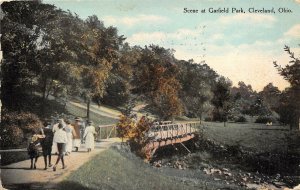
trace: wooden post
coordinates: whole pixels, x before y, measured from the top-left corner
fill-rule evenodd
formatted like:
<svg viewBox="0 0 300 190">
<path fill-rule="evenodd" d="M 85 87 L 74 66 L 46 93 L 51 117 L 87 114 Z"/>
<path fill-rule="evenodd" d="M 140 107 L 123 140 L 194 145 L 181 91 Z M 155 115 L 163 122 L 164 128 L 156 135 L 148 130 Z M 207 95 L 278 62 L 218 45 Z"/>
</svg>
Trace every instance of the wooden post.
<svg viewBox="0 0 300 190">
<path fill-rule="evenodd" d="M 101 126 L 99 131 L 100 135 L 100 141 L 102 139 L 101 134 Z"/>
<path fill-rule="evenodd" d="M 109 136 L 108 131 L 108 127 L 106 127 L 106 137 L 108 140 Z"/>
</svg>

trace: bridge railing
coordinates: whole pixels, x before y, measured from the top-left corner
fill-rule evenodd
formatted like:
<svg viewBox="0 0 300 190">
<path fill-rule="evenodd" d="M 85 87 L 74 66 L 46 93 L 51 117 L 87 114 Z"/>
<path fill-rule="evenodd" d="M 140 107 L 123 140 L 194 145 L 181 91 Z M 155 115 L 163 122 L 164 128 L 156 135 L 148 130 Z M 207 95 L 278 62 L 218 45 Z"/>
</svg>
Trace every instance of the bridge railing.
<svg viewBox="0 0 300 190">
<path fill-rule="evenodd" d="M 117 137 L 116 125 L 100 125 L 96 127 L 96 134 L 97 132 L 95 140 L 98 141 L 102 140 L 100 139 L 105 139 Z"/>
<path fill-rule="evenodd" d="M 157 123 L 152 126 L 149 131 L 147 135 L 151 140 L 152 141 L 158 141 L 177 138 L 181 138 L 196 132 L 198 129 L 200 124 L 199 122 L 179 123 L 173 123 L 170 121 L 165 121 L 160 124 Z M 96 132 L 97 132 L 95 140 L 99 142 L 102 138 L 103 139 L 113 138 L 117 136 L 116 125 L 100 125 L 96 127 Z"/>
<path fill-rule="evenodd" d="M 159 141 L 171 139 L 182 138 L 188 135 L 190 135 L 194 133 L 198 130 L 198 126 L 201 124 L 198 122 L 191 122 L 187 123 L 171 123 L 167 124 L 153 125 L 150 129 L 147 135 L 151 140 L 152 141 Z"/>
</svg>

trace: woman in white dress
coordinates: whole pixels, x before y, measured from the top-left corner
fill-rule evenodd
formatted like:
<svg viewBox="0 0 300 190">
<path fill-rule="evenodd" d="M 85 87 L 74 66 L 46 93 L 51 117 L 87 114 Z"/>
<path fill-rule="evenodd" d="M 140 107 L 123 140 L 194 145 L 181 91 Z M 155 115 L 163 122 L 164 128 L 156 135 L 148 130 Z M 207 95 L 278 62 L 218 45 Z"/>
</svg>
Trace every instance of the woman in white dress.
<svg viewBox="0 0 300 190">
<path fill-rule="evenodd" d="M 68 155 L 72 152 L 73 144 L 73 139 L 74 127 L 72 126 L 70 121 L 68 120 L 66 120 L 66 124 L 67 124 L 65 128 L 65 130 L 67 134 L 68 140 L 66 144 L 66 155 Z"/>
<path fill-rule="evenodd" d="M 87 149 L 88 153 L 89 152 L 94 149 L 95 144 L 94 141 L 94 136 L 96 133 L 94 125 L 93 127 L 93 123 L 94 122 L 90 121 L 89 120 L 88 125 L 85 129 L 84 136 L 83 136 L 85 139 L 85 145 Z"/>
<path fill-rule="evenodd" d="M 64 129 L 66 125 L 63 119 L 58 119 L 56 120 L 57 124 L 56 122 L 52 127 L 52 131 L 54 135 L 55 133 L 55 132 L 59 130 L 59 127 L 58 127 L 60 123 L 63 127 Z M 53 141 L 52 149 L 52 153 L 54 154 L 58 154 L 57 143 Z"/>
</svg>

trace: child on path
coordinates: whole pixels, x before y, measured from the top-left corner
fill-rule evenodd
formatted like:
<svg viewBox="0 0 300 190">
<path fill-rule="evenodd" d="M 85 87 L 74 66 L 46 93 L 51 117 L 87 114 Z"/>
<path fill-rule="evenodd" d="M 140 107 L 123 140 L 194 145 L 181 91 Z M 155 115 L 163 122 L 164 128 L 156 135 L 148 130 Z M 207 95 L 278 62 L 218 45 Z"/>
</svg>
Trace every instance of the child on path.
<svg viewBox="0 0 300 190">
<path fill-rule="evenodd" d="M 31 139 L 31 142 L 29 144 L 28 149 L 27 147 L 28 154 L 31 160 L 31 164 L 30 169 L 36 169 L 36 163 L 38 159 L 39 155 L 39 149 L 40 143 L 40 139 L 44 138 L 44 136 L 43 135 L 39 135 L 34 133 Z"/>
</svg>

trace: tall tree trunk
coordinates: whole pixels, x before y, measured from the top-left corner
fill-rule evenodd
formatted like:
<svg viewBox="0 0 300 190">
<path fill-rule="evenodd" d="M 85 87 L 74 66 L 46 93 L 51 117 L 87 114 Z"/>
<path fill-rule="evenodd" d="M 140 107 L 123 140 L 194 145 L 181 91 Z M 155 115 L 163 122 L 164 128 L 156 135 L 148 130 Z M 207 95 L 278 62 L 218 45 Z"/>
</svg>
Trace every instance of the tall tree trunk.
<svg viewBox="0 0 300 190">
<path fill-rule="evenodd" d="M 90 98 L 88 98 L 87 103 L 87 120 L 90 120 Z"/>
<path fill-rule="evenodd" d="M 42 96 L 45 101 L 46 96 L 47 86 L 47 79 L 46 77 L 43 81 L 42 94 L 43 92 Z"/>
<path fill-rule="evenodd" d="M 43 97 L 42 102 L 40 109 L 41 113 L 44 114 L 46 109 L 45 107 L 46 103 L 46 99 L 47 85 L 47 77 L 46 77 L 43 82 L 43 87 L 42 92 L 43 90 L 42 99 Z"/>
</svg>

